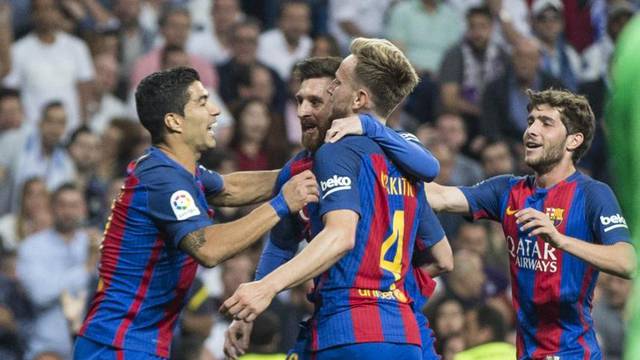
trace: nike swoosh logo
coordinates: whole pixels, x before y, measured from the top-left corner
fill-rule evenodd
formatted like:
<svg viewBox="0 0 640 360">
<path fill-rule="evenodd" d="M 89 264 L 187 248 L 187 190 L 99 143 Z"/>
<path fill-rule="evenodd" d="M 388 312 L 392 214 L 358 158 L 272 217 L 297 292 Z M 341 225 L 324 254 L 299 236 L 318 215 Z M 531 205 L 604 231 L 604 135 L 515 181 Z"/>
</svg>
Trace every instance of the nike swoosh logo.
<svg viewBox="0 0 640 360">
<path fill-rule="evenodd" d="M 508 206 L 506 210 L 506 214 L 507 216 L 511 216 L 518 212 L 520 210 L 516 209 L 517 210 L 511 210 L 510 206 Z"/>
</svg>

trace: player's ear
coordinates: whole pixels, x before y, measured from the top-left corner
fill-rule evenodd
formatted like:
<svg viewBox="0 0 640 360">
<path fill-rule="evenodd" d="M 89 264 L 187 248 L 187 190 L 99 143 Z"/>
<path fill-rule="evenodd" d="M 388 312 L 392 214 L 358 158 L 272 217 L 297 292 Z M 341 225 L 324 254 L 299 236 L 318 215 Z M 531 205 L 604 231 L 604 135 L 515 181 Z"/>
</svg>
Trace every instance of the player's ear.
<svg viewBox="0 0 640 360">
<path fill-rule="evenodd" d="M 164 122 L 166 127 L 170 132 L 174 132 L 181 133 L 182 131 L 182 122 L 184 119 L 183 117 L 175 113 L 167 113 L 164 117 Z"/>
<path fill-rule="evenodd" d="M 355 99 L 353 104 L 354 112 L 358 113 L 357 112 L 362 109 L 368 109 L 372 108 L 372 103 L 370 95 L 366 90 L 361 88 L 357 90 Z"/>
<path fill-rule="evenodd" d="M 569 151 L 573 151 L 580 147 L 584 141 L 584 135 L 580 132 L 577 133 L 568 135 L 567 144 L 567 148 Z"/>
</svg>

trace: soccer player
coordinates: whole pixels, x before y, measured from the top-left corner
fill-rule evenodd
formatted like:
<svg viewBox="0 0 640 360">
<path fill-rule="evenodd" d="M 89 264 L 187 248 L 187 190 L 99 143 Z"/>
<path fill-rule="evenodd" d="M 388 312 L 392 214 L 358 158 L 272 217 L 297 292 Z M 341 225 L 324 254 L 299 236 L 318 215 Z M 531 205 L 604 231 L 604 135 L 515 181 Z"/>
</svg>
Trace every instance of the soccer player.
<svg viewBox="0 0 640 360">
<path fill-rule="evenodd" d="M 591 302 L 599 270 L 629 279 L 636 271 L 635 251 L 629 241 L 630 234 L 614 194 L 606 184 L 596 181 L 576 170 L 575 164 L 588 149 L 593 137 L 595 122 L 593 112 L 585 98 L 565 91 L 546 90 L 539 92 L 529 92 L 528 125 L 522 138 L 525 149 L 524 160 L 534 171 L 534 176 L 518 177 L 507 175 L 494 177 L 471 187 L 448 187 L 432 183 L 427 185 L 428 199 L 434 210 L 471 214 L 474 219 L 486 218 L 501 222 L 506 239 L 510 262 L 513 304 L 517 317 L 517 351 L 519 359 L 601 359 L 602 355 L 596 340 L 591 317 Z"/>
<path fill-rule="evenodd" d="M 298 115 L 303 126 L 311 130 L 316 124 L 320 131 L 305 131 L 302 142 L 305 149 L 292 158 L 282 169 L 276 182 L 276 190 L 294 174 L 312 167 L 312 154 L 325 140 L 325 130 L 329 126 L 330 96 L 325 90 L 333 79 L 340 63 L 339 58 L 310 58 L 297 64 L 294 73 L 297 80 L 301 81 L 300 89 L 296 95 Z M 439 359 L 433 347 L 433 336 L 427 320 L 421 312 L 427 296 L 433 291 L 435 282 L 430 278 L 450 269 L 454 263 L 451 249 L 435 216 L 431 213 L 432 227 L 426 237 L 418 239 L 419 250 L 414 253 L 414 271 L 408 273 L 406 288 L 409 296 L 414 302 L 414 309 L 421 332 L 423 351 L 423 359 Z M 430 181 L 438 174 L 437 160 L 409 133 L 398 134 L 370 116 L 361 114 L 361 119 L 354 115 L 362 134 L 362 128 L 366 129 L 365 135 L 375 141 L 393 161 L 419 179 Z M 308 232 L 308 218 L 297 215 L 290 215 L 279 222 L 272 230 L 261 257 L 256 274 L 258 280 L 295 256 L 300 240 L 310 240 Z M 225 352 L 229 358 L 237 358 L 247 347 L 252 324 L 242 321 L 234 321 L 230 326 L 225 339 Z M 303 353 L 306 345 L 304 339 L 295 347 L 290 355 Z M 432 255 L 424 269 L 419 267 L 426 262 L 425 255 Z"/>
<path fill-rule="evenodd" d="M 314 153 L 313 169 L 320 182 L 323 194 L 319 206 L 308 206 L 306 215 L 310 218 L 313 240 L 293 259 L 258 281 L 241 285 L 234 295 L 225 302 L 220 309 L 242 320 L 251 321 L 266 308 L 277 292 L 316 277 L 313 298 L 317 308 L 310 323 L 309 352 L 318 359 L 329 358 L 421 358 L 419 328 L 405 290 L 405 281 L 416 236 L 428 232 L 428 223 L 418 221 L 428 213 L 422 182 L 407 179 L 374 142 L 366 137 L 351 137 L 334 144 L 325 144 Z M 417 82 L 417 76 L 405 56 L 388 41 L 373 39 L 356 39 L 352 44 L 352 55 L 343 61 L 328 91 L 332 96 L 332 119 L 367 110 L 384 119 L 413 88 Z"/>
<path fill-rule="evenodd" d="M 76 343 L 74 359 L 109 358 L 161 359 L 169 357 L 169 349 L 176 320 L 195 275 L 198 263 L 210 267 L 239 252 L 258 239 L 284 216 L 299 211 L 307 202 L 319 200 L 315 178 L 310 171 L 302 172 L 283 187 L 281 192 L 268 203 L 261 205 L 245 217 L 233 222 L 213 225 L 207 199 L 213 204 L 240 205 L 266 200 L 271 194 L 277 172 L 237 173 L 222 177 L 197 165 L 199 153 L 215 145 L 214 128 L 219 109 L 210 102 L 195 70 L 188 68 L 175 68 L 149 75 L 139 85 L 136 91 L 136 102 L 139 118 L 151 135 L 153 145 L 145 155 L 130 164 L 124 187 L 114 203 L 104 237 L 98 288 Z"/>
</svg>

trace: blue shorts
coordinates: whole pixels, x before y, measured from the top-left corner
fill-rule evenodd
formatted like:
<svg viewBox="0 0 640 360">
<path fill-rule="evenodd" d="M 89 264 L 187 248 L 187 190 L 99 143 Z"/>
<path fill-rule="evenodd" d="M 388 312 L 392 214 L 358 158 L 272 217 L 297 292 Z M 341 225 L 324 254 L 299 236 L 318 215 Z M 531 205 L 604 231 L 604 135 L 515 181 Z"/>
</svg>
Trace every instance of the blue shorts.
<svg viewBox="0 0 640 360">
<path fill-rule="evenodd" d="M 102 344 L 81 336 L 78 336 L 75 342 L 73 357 L 74 360 L 166 360 L 165 358 L 159 357 L 152 354 L 143 352 L 120 349 L 115 348 L 109 345 Z"/>
<path fill-rule="evenodd" d="M 340 360 L 344 359 L 361 360 L 387 359 L 402 360 L 418 360 L 422 359 L 422 351 L 421 347 L 411 344 L 383 343 L 377 342 L 366 343 L 350 344 L 330 348 L 315 352 L 311 352 L 307 349 L 300 353 L 296 352 L 296 346 L 287 356 L 286 360 Z"/>
<path fill-rule="evenodd" d="M 440 360 L 441 358 L 437 353 L 434 346 L 435 344 L 435 335 L 430 327 L 427 319 L 422 313 L 416 312 L 415 314 L 420 331 L 422 346 L 422 360 Z"/>
</svg>

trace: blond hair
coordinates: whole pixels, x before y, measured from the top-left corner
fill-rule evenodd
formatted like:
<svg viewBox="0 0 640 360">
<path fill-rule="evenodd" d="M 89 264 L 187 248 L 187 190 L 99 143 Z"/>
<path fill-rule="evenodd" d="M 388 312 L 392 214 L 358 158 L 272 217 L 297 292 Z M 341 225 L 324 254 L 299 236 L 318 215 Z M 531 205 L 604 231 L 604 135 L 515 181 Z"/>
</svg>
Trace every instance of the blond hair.
<svg viewBox="0 0 640 360">
<path fill-rule="evenodd" d="M 358 60 L 354 71 L 356 81 L 365 86 L 371 93 L 375 113 L 385 117 L 389 116 L 402 100 L 411 93 L 420 80 L 415 70 L 401 50 L 386 39 L 357 38 L 352 41 L 350 48 L 351 52 Z"/>
</svg>

